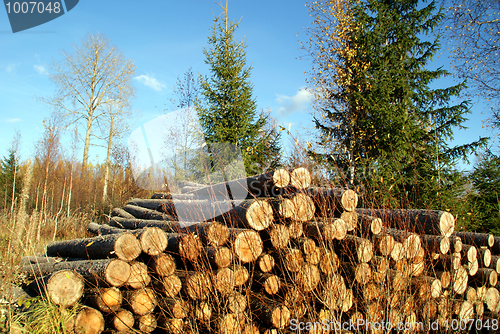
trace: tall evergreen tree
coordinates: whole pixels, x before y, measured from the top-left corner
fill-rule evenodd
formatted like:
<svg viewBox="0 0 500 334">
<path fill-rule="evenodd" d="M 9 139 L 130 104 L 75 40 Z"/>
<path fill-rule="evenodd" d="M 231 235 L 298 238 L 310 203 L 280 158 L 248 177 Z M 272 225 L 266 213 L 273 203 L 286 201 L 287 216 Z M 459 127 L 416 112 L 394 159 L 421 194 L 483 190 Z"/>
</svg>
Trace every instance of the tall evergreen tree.
<svg viewBox="0 0 500 334">
<path fill-rule="evenodd" d="M 259 169 L 257 163 L 265 165 L 274 158 L 275 152 L 262 142 L 266 137 L 261 134 L 266 126 L 267 120 L 264 113 L 258 114 L 256 110 L 256 102 L 253 96 L 253 86 L 249 80 L 252 67 L 246 65 L 246 44 L 244 40 L 238 41 L 234 35 L 239 23 L 229 22 L 226 3 L 221 16 L 214 18 L 214 24 L 211 34 L 208 39 L 209 48 L 203 50 L 206 57 L 205 63 L 209 65 L 211 75 L 207 78 L 200 77 L 200 83 L 203 100 L 198 103 L 198 113 L 207 144 L 212 151 L 219 150 L 221 143 L 233 144 L 237 152 L 241 152 L 247 174 L 253 174 Z M 223 161 L 224 165 L 236 157 L 226 150 L 225 154 L 228 161 Z"/>
<path fill-rule="evenodd" d="M 20 168 L 16 154 L 15 150 L 11 149 L 9 151 L 9 155 L 0 161 L 0 186 L 1 196 L 2 200 L 0 206 L 6 209 L 10 209 L 12 205 L 12 200 L 18 197 L 21 191 L 22 185 L 21 183 L 22 177 L 20 173 Z"/>
<path fill-rule="evenodd" d="M 482 143 L 484 139 L 465 145 L 451 147 L 447 144 L 453 137 L 453 129 L 464 128 L 465 116 L 469 111 L 469 105 L 467 101 L 456 104 L 449 103 L 458 96 L 466 84 L 462 83 L 446 88 L 434 89 L 429 86 L 436 80 L 450 74 L 444 69 L 431 70 L 426 67 L 439 49 L 439 41 L 433 30 L 444 16 L 436 9 L 434 1 L 426 4 L 419 0 L 362 0 L 357 2 L 344 1 L 351 17 L 343 29 L 343 42 L 349 51 L 338 52 L 332 56 L 336 59 L 337 66 L 328 66 L 329 60 L 325 57 L 313 57 L 319 69 L 330 73 L 315 72 L 313 82 L 323 88 L 319 90 L 318 109 L 323 116 L 314 118 L 321 133 L 320 139 L 323 143 L 332 139 L 336 145 L 334 152 L 326 150 L 320 153 L 319 157 L 326 156 L 339 167 L 348 183 L 360 182 L 369 187 L 370 194 L 379 194 L 377 200 L 383 200 L 382 205 L 399 206 L 408 204 L 423 207 L 431 206 L 444 208 L 447 196 L 458 189 L 459 181 L 454 166 L 459 158 L 464 158 Z M 324 79 L 327 75 L 331 78 L 340 75 L 334 84 L 324 88 Z M 335 22 L 319 21 L 324 27 Z M 315 56 L 318 48 L 309 51 Z M 323 28 L 321 37 L 328 36 Z M 344 173 L 347 166 L 350 173 Z"/>
</svg>

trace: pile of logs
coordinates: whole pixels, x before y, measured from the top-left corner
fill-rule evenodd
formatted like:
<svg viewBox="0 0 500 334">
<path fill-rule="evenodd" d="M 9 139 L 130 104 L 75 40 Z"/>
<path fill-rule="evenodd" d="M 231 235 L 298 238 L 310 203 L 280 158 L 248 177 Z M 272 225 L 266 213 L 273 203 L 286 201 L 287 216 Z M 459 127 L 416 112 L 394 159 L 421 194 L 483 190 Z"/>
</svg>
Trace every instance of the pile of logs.
<svg viewBox="0 0 500 334">
<path fill-rule="evenodd" d="M 497 325 L 500 306 L 497 277 L 500 272 L 500 239 L 491 235 L 456 232 L 453 214 L 432 210 L 389 210 L 358 208 L 358 195 L 352 190 L 311 186 L 311 176 L 305 168 L 298 168 L 290 172 L 283 169 L 249 178 L 209 186 L 190 183 L 185 185 L 181 195 L 158 194 L 149 199 L 132 199 L 122 208 L 114 208 L 107 224 L 89 223 L 88 231 L 97 236 L 80 239 L 54 242 L 47 246 L 46 255 L 25 257 L 19 269 L 33 279 L 31 287 L 43 292 L 55 303 L 63 307 L 78 305 L 82 308 L 68 326 L 80 333 L 99 333 L 103 330 L 180 333 L 276 333 L 293 330 L 315 333 L 358 331 L 385 332 L 380 324 L 389 322 L 394 326 L 421 323 L 426 331 L 431 324 L 450 329 L 461 319 L 481 319 Z M 242 189 L 249 193 L 235 200 Z M 224 200 L 218 195 L 227 194 Z"/>
</svg>

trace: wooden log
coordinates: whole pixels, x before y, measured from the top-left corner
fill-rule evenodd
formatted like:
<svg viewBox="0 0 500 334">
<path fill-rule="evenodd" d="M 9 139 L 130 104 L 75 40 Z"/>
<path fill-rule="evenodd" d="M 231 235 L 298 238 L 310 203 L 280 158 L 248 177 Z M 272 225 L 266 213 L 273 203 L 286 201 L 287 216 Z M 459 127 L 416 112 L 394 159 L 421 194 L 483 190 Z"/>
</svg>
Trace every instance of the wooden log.
<svg viewBox="0 0 500 334">
<path fill-rule="evenodd" d="M 489 267 L 495 270 L 500 274 L 500 256 L 498 256 L 492 255 L 491 258 L 490 266 Z"/>
<path fill-rule="evenodd" d="M 272 205 L 274 211 L 273 211 L 275 215 L 275 219 L 279 219 L 280 218 L 284 220 L 288 220 L 292 219 L 295 215 L 295 207 L 291 199 L 289 198 L 280 197 L 275 199 L 270 200 L 270 204 Z"/>
<path fill-rule="evenodd" d="M 156 295 L 152 289 L 148 288 L 142 288 L 136 290 L 124 291 L 124 299 L 134 314 L 141 315 L 149 314 L 154 310 L 158 303 Z"/>
<path fill-rule="evenodd" d="M 390 262 L 388 259 L 388 258 L 380 256 L 374 256 L 371 261 L 373 269 L 376 272 L 383 273 L 387 271 L 390 267 Z"/>
<path fill-rule="evenodd" d="M 319 266 L 320 269 L 324 274 L 329 275 L 336 273 L 340 265 L 340 261 L 337 255 L 337 254 L 330 250 L 323 247 L 320 248 L 322 254 L 320 259 Z"/>
<path fill-rule="evenodd" d="M 272 255 L 267 253 L 263 253 L 259 258 L 257 261 L 257 263 L 261 272 L 266 273 L 271 272 L 275 265 L 275 260 L 273 256 Z"/>
<path fill-rule="evenodd" d="M 347 229 L 348 232 L 353 231 L 358 229 L 358 214 L 354 211 L 345 211 L 341 213 L 340 218 L 341 219 L 345 222 Z"/>
<path fill-rule="evenodd" d="M 498 281 L 498 275 L 496 271 L 492 269 L 488 268 L 479 268 L 476 274 L 472 276 L 469 277 L 469 285 L 473 286 L 481 286 L 485 285 L 492 286 L 496 286 Z"/>
<path fill-rule="evenodd" d="M 89 223 L 88 227 L 88 231 L 94 234 L 98 235 L 102 235 L 115 234 L 129 232 L 136 236 L 140 243 L 142 251 L 147 254 L 152 255 L 157 255 L 164 251 L 167 245 L 168 240 L 164 231 L 157 227 L 146 227 L 142 229 L 138 230 L 128 231 L 125 229 L 109 226 L 111 225 L 103 224 L 101 225 L 93 223 Z"/>
<path fill-rule="evenodd" d="M 312 239 L 307 238 L 303 238 L 298 240 L 299 245 L 300 245 L 305 256 L 305 258 L 306 262 L 314 265 L 318 265 L 321 259 L 321 248 L 317 246 L 315 241 Z"/>
<path fill-rule="evenodd" d="M 241 262 L 246 263 L 255 261 L 262 253 L 263 249 L 263 245 L 262 240 L 259 234 L 255 231 L 249 230 L 245 230 L 235 229 L 231 231 L 231 236 L 233 251 L 236 256 Z"/>
<path fill-rule="evenodd" d="M 295 193 L 291 199 L 293 208 L 294 208 L 292 218 L 293 220 L 305 222 L 313 219 L 316 209 L 312 198 L 306 194 L 302 193 Z"/>
<path fill-rule="evenodd" d="M 136 320 L 137 325 L 137 329 L 142 333 L 150 333 L 154 331 L 157 327 L 157 320 L 156 316 L 152 313 L 151 313 L 140 316 L 138 316 Z"/>
<path fill-rule="evenodd" d="M 395 261 L 399 261 L 404 258 L 405 258 L 405 253 L 403 245 L 401 242 L 396 242 L 395 241 L 394 246 L 390 254 L 391 258 Z"/>
<path fill-rule="evenodd" d="M 321 221 L 318 221 L 307 224 L 305 228 L 305 234 L 309 237 L 318 240 L 318 242 L 333 241 L 334 239 L 338 240 L 342 240 L 346 237 L 347 233 L 347 226 L 342 219 L 338 218 L 328 219 L 326 218 Z"/>
<path fill-rule="evenodd" d="M 150 270 L 160 276 L 168 276 L 174 273 L 176 269 L 176 264 L 175 260 L 172 256 L 168 254 L 163 253 L 158 255 L 152 256 L 148 263 Z"/>
<path fill-rule="evenodd" d="M 164 316 L 168 318 L 184 319 L 184 318 L 188 317 L 192 310 L 191 304 L 185 300 L 178 298 L 162 298 L 159 302 L 159 307 Z"/>
<path fill-rule="evenodd" d="M 125 229 L 132 230 L 140 229 L 148 227 L 155 227 L 159 228 L 168 233 L 175 233 L 184 231 L 184 226 L 197 224 L 196 222 L 190 223 L 174 221 L 155 220 L 139 219 L 133 218 L 133 219 L 117 217 L 110 217 L 108 224 L 113 227 L 121 228 Z"/>
<path fill-rule="evenodd" d="M 333 216 L 333 213 L 345 211 L 353 211 L 356 209 L 358 201 L 358 197 L 354 190 L 348 189 L 334 188 L 330 189 L 324 188 L 310 188 L 308 192 L 316 205 L 316 214 L 323 216 Z"/>
<path fill-rule="evenodd" d="M 283 329 L 290 324 L 290 311 L 287 307 L 272 300 L 270 300 L 264 297 L 260 298 L 254 297 L 251 302 L 252 313 L 262 322 L 275 328 Z"/>
<path fill-rule="evenodd" d="M 459 237 L 453 236 L 449 238 L 450 242 L 450 251 L 453 253 L 458 253 L 462 252 L 463 244 L 462 240 Z"/>
<path fill-rule="evenodd" d="M 131 214 L 124 210 L 120 208 L 113 208 L 110 215 L 112 217 L 119 217 L 129 219 L 134 219 L 135 217 Z"/>
<path fill-rule="evenodd" d="M 165 252 L 171 253 L 174 257 L 177 255 L 186 260 L 191 262 L 195 262 L 200 256 L 202 252 L 203 246 L 201 240 L 195 235 L 191 233 L 181 234 L 167 234 L 168 244 Z"/>
<path fill-rule="evenodd" d="M 130 264 L 131 270 L 130 275 L 128 280 L 126 284 L 129 287 L 133 289 L 138 289 L 143 288 L 147 286 L 151 283 L 151 277 L 148 273 L 148 269 L 146 263 L 135 261 Z"/>
<path fill-rule="evenodd" d="M 209 293 L 212 289 L 212 284 L 207 274 L 200 272 L 189 272 L 186 276 L 184 288 L 187 296 L 193 300 L 203 300 L 208 299 Z"/>
<path fill-rule="evenodd" d="M 342 245 L 343 246 L 339 247 L 341 252 L 348 256 L 352 256 L 355 250 L 356 257 L 357 263 L 365 263 L 369 262 L 372 258 L 374 254 L 373 253 L 373 245 L 371 241 L 367 239 L 351 235 L 347 235 L 343 241 L 342 239 Z"/>
<path fill-rule="evenodd" d="M 268 201 L 261 199 L 252 199 L 244 201 L 230 210 L 218 216 L 213 218 L 214 221 L 218 221 L 232 227 L 250 228 L 259 231 L 263 230 L 270 226 L 273 219 L 272 207 Z"/>
<path fill-rule="evenodd" d="M 453 234 L 453 236 L 460 238 L 464 244 L 468 244 L 476 246 L 478 248 L 482 246 L 487 247 L 491 247 L 495 244 L 495 239 L 493 235 L 491 234 L 482 233 L 464 232 L 458 232 L 458 231 Z"/>
<path fill-rule="evenodd" d="M 291 239 L 295 239 L 300 238 L 303 234 L 303 222 L 299 221 L 293 221 L 288 224 L 289 236 Z"/>
<path fill-rule="evenodd" d="M 458 266 L 452 273 L 452 289 L 458 294 L 462 294 L 465 292 L 468 285 L 468 279 L 469 277 L 466 269 L 462 266 Z"/>
<path fill-rule="evenodd" d="M 218 269 L 213 280 L 214 280 L 214 287 L 221 295 L 225 296 L 229 294 L 234 290 L 235 286 L 235 278 L 233 270 L 230 268 L 227 267 Z"/>
<path fill-rule="evenodd" d="M 441 254 L 447 254 L 450 249 L 450 241 L 448 237 L 431 235 L 421 235 L 420 237 L 422 245 L 427 251 L 429 253 L 435 252 L 439 252 Z"/>
<path fill-rule="evenodd" d="M 234 283 L 236 287 L 239 287 L 246 283 L 249 279 L 250 278 L 250 274 L 247 268 L 241 265 L 236 264 L 231 266 L 232 271 L 233 269 L 235 281 Z"/>
<path fill-rule="evenodd" d="M 364 214 L 359 214 L 355 210 L 357 217 L 357 221 L 361 236 L 365 237 L 369 235 L 369 234 L 378 235 L 383 232 L 384 226 L 382 219 L 370 215 Z"/>
<path fill-rule="evenodd" d="M 253 283 L 258 287 L 263 290 L 269 295 L 273 295 L 277 294 L 279 290 L 283 287 L 283 284 L 278 276 L 275 275 L 270 273 L 255 273 Z"/>
<path fill-rule="evenodd" d="M 236 314 L 240 314 L 244 312 L 246 309 L 248 305 L 246 296 L 245 296 L 240 293 L 236 291 L 233 291 L 227 298 L 227 303 L 229 311 Z"/>
<path fill-rule="evenodd" d="M 102 259 L 110 257 L 116 257 L 125 261 L 131 261 L 137 258 L 142 251 L 140 243 L 134 235 L 129 233 L 114 234 L 103 236 L 52 242 L 48 245 L 46 251 L 48 256 L 63 256 L 77 258 Z"/>
<path fill-rule="evenodd" d="M 111 318 L 111 323 L 114 329 L 118 331 L 119 332 L 128 332 L 133 328 L 135 320 L 133 315 L 130 311 L 123 309 L 119 309 L 121 310 L 118 310 L 114 313 L 113 314 Z"/>
<path fill-rule="evenodd" d="M 194 224 L 186 227 L 182 230 L 187 230 L 197 235 L 201 240 L 204 245 L 216 247 L 223 246 L 228 241 L 229 235 L 229 231 L 227 226 L 222 224 L 218 222 L 210 222 L 208 223 L 204 223 Z"/>
<path fill-rule="evenodd" d="M 413 277 L 411 279 L 411 283 L 418 291 L 417 297 L 422 301 L 426 301 L 430 298 L 440 298 L 442 295 L 442 287 L 441 280 L 435 277 L 427 276 L 421 275 L 423 276 Z"/>
<path fill-rule="evenodd" d="M 356 212 L 371 215 L 381 218 L 389 226 L 396 228 L 407 228 L 411 227 L 412 231 L 421 234 L 443 235 L 444 236 L 449 237 L 454 233 L 455 220 L 452 214 L 448 212 L 436 210 L 417 210 L 401 209 L 397 210 L 387 209 L 358 209 Z"/>
<path fill-rule="evenodd" d="M 467 301 L 464 301 L 460 303 L 460 308 L 458 314 L 458 318 L 461 319 L 473 319 L 474 315 L 474 309 L 473 304 Z"/>
<path fill-rule="evenodd" d="M 288 244 L 290 240 L 288 229 L 287 225 L 281 224 L 272 224 L 271 227 L 261 232 L 261 237 L 264 243 L 264 247 L 267 244 L 277 250 L 285 248 Z"/>
<path fill-rule="evenodd" d="M 440 279 L 442 288 L 444 289 L 448 289 L 450 286 L 452 278 L 451 272 L 449 271 L 437 271 L 436 273 L 436 277 Z"/>
<path fill-rule="evenodd" d="M 107 285 L 119 287 L 126 283 L 130 275 L 130 266 L 127 262 L 117 259 L 104 259 L 100 260 L 85 260 L 65 262 L 46 263 L 35 265 L 29 265 L 18 268 L 18 271 L 26 274 L 29 279 L 33 279 L 37 277 L 45 276 L 61 270 L 70 270 L 75 272 L 82 276 L 87 281 L 92 284 Z"/>
<path fill-rule="evenodd" d="M 286 270 L 290 272 L 299 272 L 302 267 L 304 263 L 304 259 L 301 251 L 298 249 L 292 248 L 290 248 L 283 251 L 284 255 L 282 259 L 283 261 L 283 265 Z"/>
<path fill-rule="evenodd" d="M 290 174 L 290 185 L 296 189 L 301 190 L 309 188 L 309 187 L 311 183 L 311 177 L 310 173 L 306 168 L 302 167 L 298 167 L 298 168 L 293 169 Z"/>
<path fill-rule="evenodd" d="M 85 304 L 102 312 L 107 313 L 114 312 L 118 311 L 121 307 L 123 300 L 122 292 L 116 287 L 112 287 L 108 288 L 94 288 L 91 292 L 86 294 L 85 300 Z"/>
<path fill-rule="evenodd" d="M 478 256 L 479 266 L 482 267 L 488 268 L 489 267 L 491 263 L 492 257 L 490 249 L 483 247 L 482 247 L 478 249 Z"/>
<path fill-rule="evenodd" d="M 232 264 L 233 260 L 233 255 L 231 250 L 227 247 L 222 246 L 217 248 L 213 247 L 204 247 L 204 251 L 210 264 L 214 268 L 224 268 L 228 267 Z"/>
<path fill-rule="evenodd" d="M 374 239 L 377 244 L 377 249 L 379 254 L 383 256 L 390 256 L 395 244 L 395 241 L 393 236 L 385 234 L 383 235 L 380 234 L 376 236 L 375 235 Z"/>
<path fill-rule="evenodd" d="M 280 168 L 276 170 L 253 176 L 210 185 L 204 188 L 199 189 L 190 193 L 191 194 L 198 198 L 209 198 L 222 199 L 234 198 L 275 197 L 281 195 L 282 191 L 290 182 L 290 174 L 285 170 Z"/>
<path fill-rule="evenodd" d="M 106 224 L 97 224 L 93 222 L 91 222 L 87 227 L 87 231 L 92 234 L 97 235 L 107 235 L 109 234 L 124 233 L 128 231 L 126 229 L 114 227 Z"/>
<path fill-rule="evenodd" d="M 104 331 L 105 325 L 104 318 L 101 312 L 92 308 L 87 306 L 83 306 L 78 312 L 75 317 L 74 326 L 74 333 L 79 334 L 98 334 Z"/>
<path fill-rule="evenodd" d="M 183 285 L 181 280 L 177 274 L 172 274 L 172 275 L 161 277 L 160 281 L 161 285 L 161 290 L 164 295 L 168 297 L 172 298 L 178 295 L 179 294 L 181 290 Z M 158 286 L 156 284 L 155 288 Z"/>
<path fill-rule="evenodd" d="M 206 324 L 210 322 L 212 318 L 213 312 L 212 308 L 210 303 L 202 301 L 196 304 L 194 310 L 194 315 L 195 319 L 199 321 L 203 324 Z M 229 308 L 231 304 L 229 302 Z"/>
<path fill-rule="evenodd" d="M 44 255 L 46 254 L 33 254 L 35 255 L 26 256 L 20 259 L 19 266 L 22 267 L 28 265 L 34 265 L 52 263 L 75 261 L 84 260 L 84 259 L 65 258 L 61 257 L 48 257 Z"/>
<path fill-rule="evenodd" d="M 498 313 L 497 308 L 498 310 L 498 305 L 500 305 L 500 295 L 498 289 L 494 287 L 491 287 L 486 290 L 486 292 L 484 296 L 484 301 L 487 306 L 488 310 Z"/>
<path fill-rule="evenodd" d="M 317 266 L 305 263 L 295 275 L 295 280 L 298 285 L 302 290 L 306 292 L 310 292 L 314 290 L 318 285 L 321 277 L 320 272 Z"/>
<path fill-rule="evenodd" d="M 407 259 L 411 259 L 417 255 L 421 248 L 421 240 L 419 235 L 406 231 L 399 230 L 392 228 L 387 228 L 384 230 L 385 234 L 393 236 L 395 241 L 403 243 L 402 244 L 404 255 Z"/>
<path fill-rule="evenodd" d="M 64 307 L 69 307 L 75 305 L 82 296 L 84 291 L 84 280 L 82 276 L 71 270 L 61 270 L 38 279 L 29 284 L 30 289 L 40 294 L 46 294 L 49 300 L 50 300 L 55 304 Z"/>
<path fill-rule="evenodd" d="M 126 204 L 123 209 L 138 219 L 152 220 L 175 221 L 176 217 L 172 215 L 166 214 L 158 211 L 145 208 L 141 206 Z"/>
<path fill-rule="evenodd" d="M 241 333 L 243 329 L 244 325 L 244 317 L 240 314 L 229 313 L 225 314 L 219 315 L 217 323 L 217 333 L 222 333 L 226 334 L 235 333 Z"/>
</svg>

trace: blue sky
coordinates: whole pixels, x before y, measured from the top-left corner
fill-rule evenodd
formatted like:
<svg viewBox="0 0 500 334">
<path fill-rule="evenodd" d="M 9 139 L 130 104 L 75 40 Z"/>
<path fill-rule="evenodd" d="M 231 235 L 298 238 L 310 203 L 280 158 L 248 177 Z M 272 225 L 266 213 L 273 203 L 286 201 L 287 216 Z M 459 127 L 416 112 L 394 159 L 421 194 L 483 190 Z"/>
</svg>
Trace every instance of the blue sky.
<svg viewBox="0 0 500 334">
<path fill-rule="evenodd" d="M 5 156 L 17 129 L 21 134 L 21 159 L 27 159 L 34 151 L 34 145 L 42 133 L 42 120 L 50 115 L 52 109 L 37 100 L 37 97 L 51 97 L 56 88 L 49 79 L 48 74 L 50 63 L 61 59 L 60 50 L 70 51 L 89 33 L 103 33 L 121 50 L 125 57 L 130 58 L 135 62 L 136 68 L 134 83 L 136 87 L 136 97 L 133 101 L 133 108 L 140 117 L 132 124 L 135 128 L 173 109 L 169 99 L 174 98 L 173 89 L 176 79 L 191 67 L 193 72 L 208 75 L 208 67 L 204 62 L 203 47 L 207 47 L 207 38 L 213 25 L 213 14 L 217 15 L 222 11 L 215 1 L 194 1 L 82 0 L 73 10 L 54 20 L 37 27 L 18 33 L 12 33 L 5 9 L 0 9 L 0 156 Z M 309 61 L 299 42 L 306 40 L 306 28 L 311 21 L 304 1 L 256 1 L 231 0 L 229 4 L 229 17 L 242 20 L 236 34 L 240 38 L 245 38 L 247 43 L 247 61 L 253 68 L 251 78 L 254 88 L 254 95 L 259 109 L 272 109 L 272 115 L 279 123 L 293 131 L 312 128 L 309 103 L 311 96 L 302 90 L 306 86 L 304 72 L 309 70 Z M 481 121 L 486 118 L 478 104 L 473 109 L 468 131 L 457 132 L 455 144 L 468 142 L 491 134 L 481 127 Z M 449 59 L 441 56 L 434 65 L 449 68 Z M 95 149 L 91 159 L 103 161 L 104 156 Z"/>
</svg>

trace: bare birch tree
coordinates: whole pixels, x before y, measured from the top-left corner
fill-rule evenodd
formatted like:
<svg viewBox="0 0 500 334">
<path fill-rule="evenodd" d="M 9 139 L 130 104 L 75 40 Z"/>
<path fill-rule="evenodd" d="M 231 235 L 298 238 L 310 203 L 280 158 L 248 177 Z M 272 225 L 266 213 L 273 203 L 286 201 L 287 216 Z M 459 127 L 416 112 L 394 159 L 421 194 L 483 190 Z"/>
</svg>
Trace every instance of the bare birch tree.
<svg viewBox="0 0 500 334">
<path fill-rule="evenodd" d="M 103 34 L 89 34 L 79 46 L 75 46 L 72 53 L 62 51 L 63 60 L 59 61 L 54 61 L 51 70 L 50 78 L 56 85 L 58 89 L 56 96 L 48 101 L 63 117 L 67 125 L 82 121 L 85 123 L 85 140 L 82 164 L 82 175 L 86 174 L 86 169 L 94 123 L 110 109 L 105 107 L 113 101 L 120 100 L 123 106 L 127 106 L 134 95 L 134 88 L 132 84 L 132 80 L 135 73 L 135 65 L 131 59 L 126 59 L 122 54 Z"/>
</svg>

